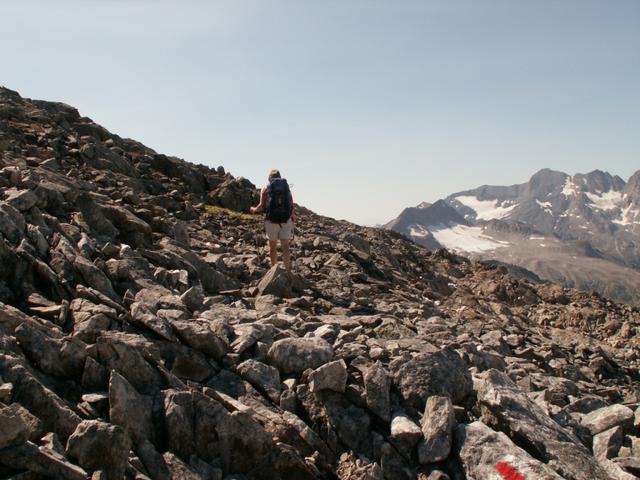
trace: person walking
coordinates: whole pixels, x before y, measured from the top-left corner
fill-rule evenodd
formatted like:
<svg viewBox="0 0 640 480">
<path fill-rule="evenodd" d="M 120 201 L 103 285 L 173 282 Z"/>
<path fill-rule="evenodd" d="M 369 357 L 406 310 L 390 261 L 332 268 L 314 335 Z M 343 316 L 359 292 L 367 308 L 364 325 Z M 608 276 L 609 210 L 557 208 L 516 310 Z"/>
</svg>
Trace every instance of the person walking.
<svg viewBox="0 0 640 480">
<path fill-rule="evenodd" d="M 269 243 L 271 265 L 276 266 L 278 257 L 277 250 L 278 239 L 281 245 L 284 266 L 290 273 L 291 264 L 290 241 L 292 237 L 294 228 L 295 214 L 293 199 L 287 180 L 281 177 L 279 170 L 273 168 L 268 176 L 268 185 L 261 189 L 259 205 L 250 208 L 252 214 L 265 213 L 265 225 L 266 233 Z"/>
</svg>

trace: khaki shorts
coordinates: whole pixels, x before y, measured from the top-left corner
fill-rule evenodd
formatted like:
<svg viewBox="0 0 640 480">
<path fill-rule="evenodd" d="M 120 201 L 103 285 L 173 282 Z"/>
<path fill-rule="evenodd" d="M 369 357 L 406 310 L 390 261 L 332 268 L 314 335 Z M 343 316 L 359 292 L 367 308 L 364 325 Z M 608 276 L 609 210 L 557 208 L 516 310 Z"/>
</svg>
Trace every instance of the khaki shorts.
<svg viewBox="0 0 640 480">
<path fill-rule="evenodd" d="M 293 223 L 290 218 L 286 223 L 283 224 L 273 223 L 267 220 L 265 222 L 265 226 L 267 237 L 270 241 L 281 240 L 290 240 L 293 234 Z"/>
</svg>

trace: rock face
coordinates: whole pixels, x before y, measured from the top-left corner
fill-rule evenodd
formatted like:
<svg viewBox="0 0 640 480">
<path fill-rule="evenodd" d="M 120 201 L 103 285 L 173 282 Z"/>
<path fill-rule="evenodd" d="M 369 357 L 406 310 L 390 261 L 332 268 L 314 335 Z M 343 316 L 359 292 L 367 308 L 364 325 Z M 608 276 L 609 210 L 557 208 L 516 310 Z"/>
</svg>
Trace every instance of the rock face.
<svg viewBox="0 0 640 480">
<path fill-rule="evenodd" d="M 549 285 L 495 264 L 470 261 L 444 250 L 433 254 L 393 232 L 362 227 L 322 217 L 299 206 L 292 275 L 269 264 L 261 219 L 243 213 L 258 200 L 254 186 L 225 172 L 162 155 L 137 142 L 115 136 L 65 104 L 26 100 L 8 89 L 0 90 L 0 478 L 122 479 L 423 479 L 502 478 L 583 479 L 626 478 L 638 472 L 640 412 L 638 310 L 598 296 Z"/>
</svg>

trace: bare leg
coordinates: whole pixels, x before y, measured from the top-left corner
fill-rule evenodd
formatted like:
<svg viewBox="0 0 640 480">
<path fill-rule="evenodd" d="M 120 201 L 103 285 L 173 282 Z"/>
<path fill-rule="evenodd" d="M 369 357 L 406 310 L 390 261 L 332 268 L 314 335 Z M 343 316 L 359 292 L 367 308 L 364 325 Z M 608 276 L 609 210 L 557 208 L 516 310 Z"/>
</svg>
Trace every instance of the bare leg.
<svg viewBox="0 0 640 480">
<path fill-rule="evenodd" d="M 290 272 L 291 270 L 290 240 L 286 239 L 287 240 L 283 239 L 282 238 L 281 243 L 283 254 L 283 261 L 286 269 Z"/>
<path fill-rule="evenodd" d="M 271 265 L 275 266 L 277 262 L 277 240 L 269 240 L 270 255 Z"/>
</svg>

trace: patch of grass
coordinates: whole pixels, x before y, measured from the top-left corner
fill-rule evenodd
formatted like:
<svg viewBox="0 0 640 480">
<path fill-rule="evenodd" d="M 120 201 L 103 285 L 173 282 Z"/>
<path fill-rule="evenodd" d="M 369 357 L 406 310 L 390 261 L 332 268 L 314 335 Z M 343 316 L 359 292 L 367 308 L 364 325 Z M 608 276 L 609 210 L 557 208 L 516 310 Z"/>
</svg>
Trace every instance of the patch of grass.
<svg viewBox="0 0 640 480">
<path fill-rule="evenodd" d="M 215 218 L 224 218 L 231 219 L 245 223 L 258 224 L 262 222 L 262 217 L 259 215 L 255 215 L 244 213 L 221 207 L 212 205 L 204 205 L 205 216 Z"/>
</svg>

